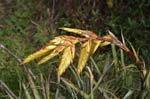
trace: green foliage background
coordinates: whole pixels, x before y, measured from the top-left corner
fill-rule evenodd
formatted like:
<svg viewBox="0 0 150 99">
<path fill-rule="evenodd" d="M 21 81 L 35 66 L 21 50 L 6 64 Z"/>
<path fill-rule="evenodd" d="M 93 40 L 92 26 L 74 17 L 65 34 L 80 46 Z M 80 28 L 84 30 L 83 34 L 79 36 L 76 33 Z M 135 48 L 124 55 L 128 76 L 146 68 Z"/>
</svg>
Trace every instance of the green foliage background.
<svg viewBox="0 0 150 99">
<path fill-rule="evenodd" d="M 113 6 L 109 7 L 106 2 L 108 0 L 9 0 L 0 0 L 0 43 L 4 45 L 9 49 L 15 54 L 21 58 L 23 58 L 37 50 L 47 43 L 52 37 L 59 35 L 64 34 L 57 29 L 60 27 L 70 27 L 83 29 L 87 29 L 93 31 L 99 35 L 105 35 L 105 31 L 108 29 L 110 30 L 121 39 L 121 32 L 124 36 L 124 38 L 132 43 L 136 50 L 136 51 L 145 62 L 146 67 L 149 68 L 150 62 L 149 60 L 150 56 L 150 29 L 149 31 L 150 25 L 150 14 L 149 12 L 150 0 L 112 0 Z M 26 79 L 25 75 L 22 69 L 16 61 L 4 51 L 0 49 L 0 80 L 4 81 L 16 94 L 19 94 L 19 82 Z M 42 72 L 46 77 L 51 70 L 51 74 L 56 74 L 55 70 L 57 62 L 57 58 L 52 60 L 48 63 L 38 66 L 33 62 L 29 64 L 31 68 L 36 76 L 40 75 Z M 94 59 L 97 65 L 101 65 L 105 61 L 103 58 L 108 56 L 109 53 L 111 53 L 111 47 L 106 47 L 108 48 L 103 48 L 96 52 L 102 54 L 100 55 L 95 54 Z M 130 59 L 125 56 L 126 64 L 131 63 Z M 52 80 L 56 81 L 56 78 L 52 76 Z M 0 98 L 3 94 L 0 89 Z M 54 88 L 52 88 L 52 92 L 56 92 Z M 131 85 L 129 85 L 128 88 L 131 88 Z M 123 96 L 123 92 L 119 92 L 122 94 Z M 66 93 L 61 92 L 65 95 Z M 117 49 L 117 54 L 119 51 Z M 128 80 L 132 82 L 129 78 Z M 129 76 L 130 74 L 126 75 Z"/>
</svg>

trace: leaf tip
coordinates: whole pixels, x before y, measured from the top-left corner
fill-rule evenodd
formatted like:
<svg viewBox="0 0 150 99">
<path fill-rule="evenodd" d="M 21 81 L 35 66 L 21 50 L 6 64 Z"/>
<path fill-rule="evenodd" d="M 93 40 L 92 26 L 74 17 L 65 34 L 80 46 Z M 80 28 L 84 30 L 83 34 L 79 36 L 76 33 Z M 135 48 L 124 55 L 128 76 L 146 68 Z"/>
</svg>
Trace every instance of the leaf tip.
<svg viewBox="0 0 150 99">
<path fill-rule="evenodd" d="M 77 74 L 80 75 L 82 71 L 78 69 L 77 70 Z"/>
<path fill-rule="evenodd" d="M 63 30 L 67 29 L 64 27 L 59 27 L 58 29 Z"/>
</svg>

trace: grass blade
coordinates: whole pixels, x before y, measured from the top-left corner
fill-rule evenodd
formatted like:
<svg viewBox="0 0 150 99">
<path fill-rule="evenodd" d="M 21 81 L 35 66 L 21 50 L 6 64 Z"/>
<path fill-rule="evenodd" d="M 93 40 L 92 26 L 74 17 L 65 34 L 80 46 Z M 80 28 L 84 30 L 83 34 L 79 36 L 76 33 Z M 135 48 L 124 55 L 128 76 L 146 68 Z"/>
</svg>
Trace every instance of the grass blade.
<svg viewBox="0 0 150 99">
<path fill-rule="evenodd" d="M 32 99 L 31 95 L 30 95 L 28 90 L 27 89 L 27 88 L 23 82 L 22 84 L 23 88 L 25 92 L 26 98 L 27 99 Z"/>
</svg>

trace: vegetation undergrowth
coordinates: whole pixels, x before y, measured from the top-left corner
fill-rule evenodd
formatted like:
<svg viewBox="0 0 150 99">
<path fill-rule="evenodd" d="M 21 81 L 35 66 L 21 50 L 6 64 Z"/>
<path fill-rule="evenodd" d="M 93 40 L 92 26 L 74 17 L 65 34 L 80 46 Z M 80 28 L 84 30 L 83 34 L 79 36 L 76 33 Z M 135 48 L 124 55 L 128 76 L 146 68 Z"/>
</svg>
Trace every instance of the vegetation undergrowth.
<svg viewBox="0 0 150 99">
<path fill-rule="evenodd" d="M 30 75 L 27 75 L 24 70 L 16 60 L 11 57 L 3 48 L 0 48 L 0 99 L 11 98 L 27 98 L 32 99 L 34 98 L 39 99 L 43 98 L 47 99 L 52 98 L 59 98 L 68 99 L 72 98 L 76 99 L 87 98 L 92 98 L 96 99 L 103 98 L 137 99 L 138 96 L 141 99 L 149 99 L 149 80 L 150 76 L 148 72 L 149 68 L 149 59 L 150 55 L 149 52 L 150 48 L 148 43 L 150 37 L 148 28 L 150 27 L 149 10 L 148 8 L 150 4 L 149 0 L 134 0 L 130 1 L 122 0 L 113 0 L 111 3 L 111 0 L 82 0 L 84 1 L 76 0 L 66 0 L 62 1 L 54 0 L 43 0 L 39 1 L 31 0 L 14 0 L 14 2 L 7 0 L 2 0 L 0 3 L 0 44 L 4 45 L 9 50 L 20 59 L 40 49 L 49 39 L 53 39 L 54 37 L 60 35 L 67 33 L 59 30 L 58 31 L 58 27 L 74 27 L 82 29 L 91 30 L 95 32 L 97 36 L 102 36 L 106 35 L 105 30 L 109 29 L 117 36 L 119 40 L 123 40 L 122 42 L 137 54 L 137 57 L 141 60 L 143 68 L 146 68 L 143 72 L 145 76 L 144 85 L 144 88 L 141 87 L 143 84 L 141 84 L 141 76 L 137 70 L 136 66 L 133 62 L 131 58 L 129 58 L 128 54 L 113 45 L 109 45 L 105 47 L 101 47 L 90 57 L 85 66 L 81 75 L 77 74 L 76 69 L 79 53 L 77 53 L 74 59 L 74 63 L 69 67 L 60 79 L 57 79 L 57 73 L 58 59 L 61 55 L 56 56 L 54 59 L 39 66 L 35 63 L 40 60 L 37 59 L 27 65 L 27 69 L 29 69 Z M 76 50 L 79 50 L 79 45 L 77 45 Z M 29 84 L 32 83 L 32 86 Z"/>
</svg>

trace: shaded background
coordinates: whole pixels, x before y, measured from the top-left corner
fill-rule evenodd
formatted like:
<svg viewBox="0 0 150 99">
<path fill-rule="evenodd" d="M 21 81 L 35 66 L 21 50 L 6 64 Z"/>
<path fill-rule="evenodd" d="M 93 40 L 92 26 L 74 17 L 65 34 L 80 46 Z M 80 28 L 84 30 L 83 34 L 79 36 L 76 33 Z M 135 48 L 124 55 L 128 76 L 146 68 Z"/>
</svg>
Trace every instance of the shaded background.
<svg viewBox="0 0 150 99">
<path fill-rule="evenodd" d="M 141 56 L 144 56 L 144 60 L 148 63 L 148 58 L 150 55 L 148 52 L 150 50 L 149 43 L 150 34 L 149 31 L 149 22 L 150 24 L 149 12 L 150 0 L 134 0 L 130 1 L 126 0 L 84 0 L 80 1 L 80 0 L 40 0 L 42 1 L 34 0 L 1 0 L 0 3 L 0 30 L 1 42 L 7 42 L 4 40 L 5 36 L 20 35 L 28 41 L 37 42 L 43 42 L 55 35 L 59 35 L 58 27 L 72 27 L 84 29 L 88 29 L 93 31 L 100 35 L 104 33 L 107 28 L 119 37 L 121 32 L 122 32 L 125 38 L 130 41 L 139 52 Z M 44 40 L 37 39 L 42 37 Z M 14 39 L 15 37 L 10 38 Z M 39 44 L 36 45 L 39 46 Z M 30 42 L 25 42 L 28 43 Z"/>
<path fill-rule="evenodd" d="M 150 7 L 150 0 L 91 0 L 0 0 L 0 43 L 3 44 L 17 55 L 22 58 L 37 50 L 43 46 L 48 41 L 55 36 L 62 34 L 58 28 L 61 27 L 70 27 L 83 29 L 87 29 L 93 31 L 100 36 L 105 35 L 105 31 L 108 29 L 111 30 L 121 41 L 121 32 L 124 36 L 124 38 L 132 43 L 139 55 L 145 62 L 146 65 L 149 69 L 150 61 L 149 62 L 150 54 L 150 15 L 149 11 Z M 22 71 L 19 66 L 11 57 L 1 50 L 0 51 L 0 79 L 4 81 L 9 84 L 12 89 L 16 88 L 19 82 L 15 80 L 15 75 L 16 77 L 20 73 L 16 73 L 16 71 L 21 73 Z M 105 48 L 103 52 L 111 50 L 109 48 Z M 39 71 L 39 69 L 34 67 L 35 63 L 32 63 L 35 70 Z M 40 68 L 42 71 L 46 70 Z M 13 85 L 10 84 L 13 83 Z"/>
</svg>

